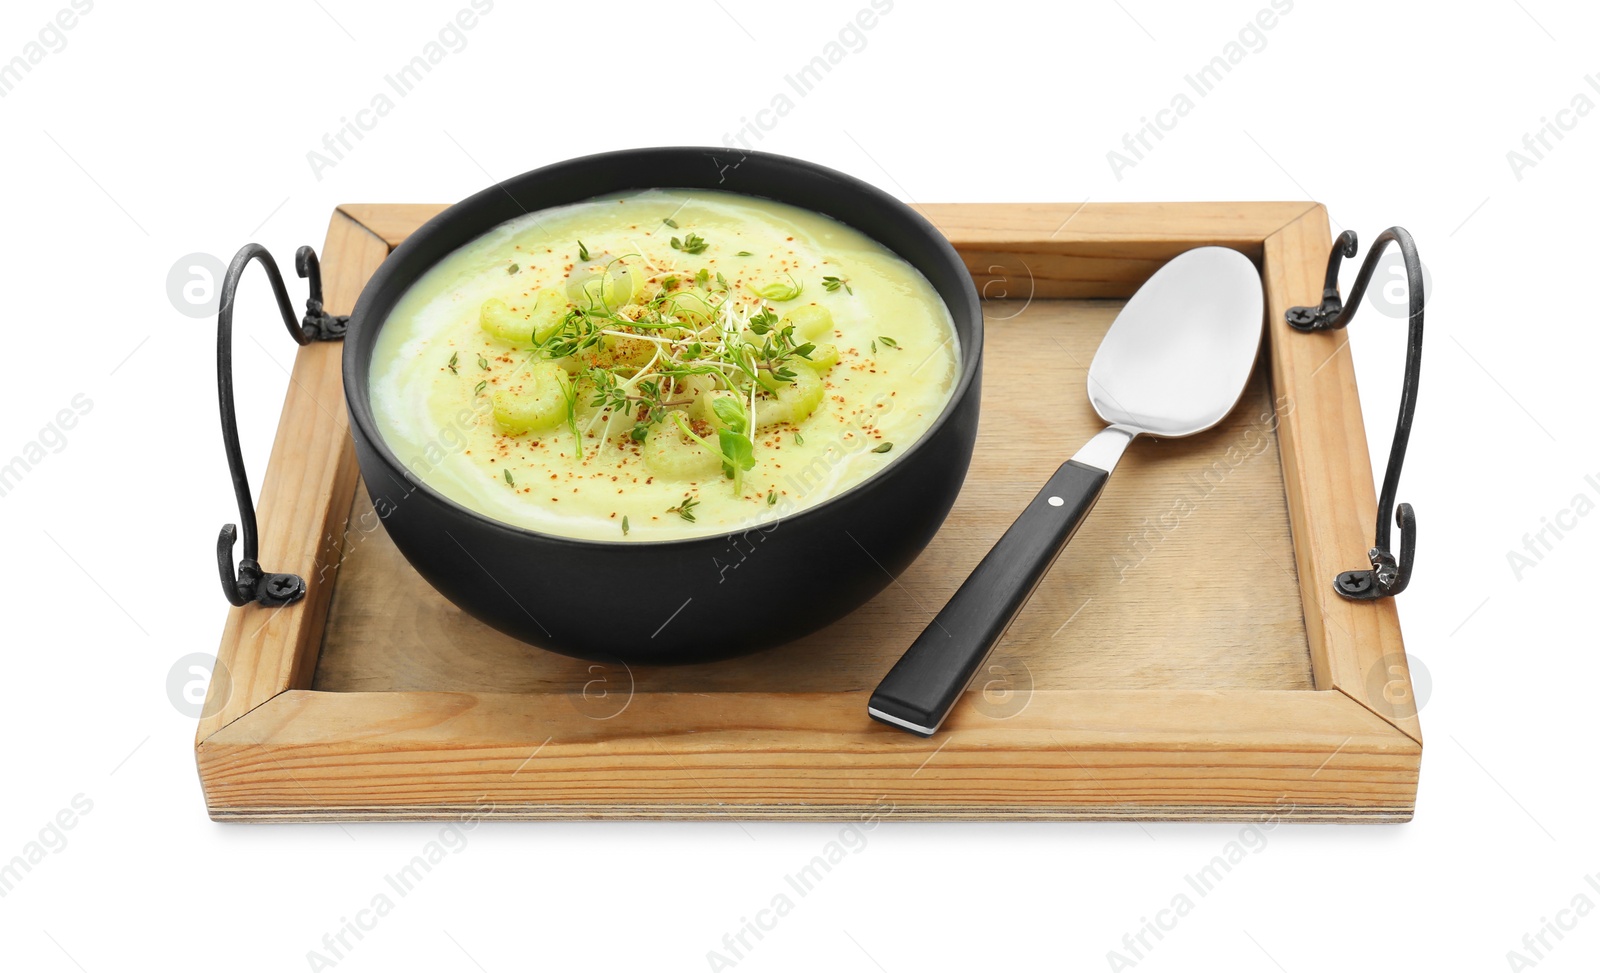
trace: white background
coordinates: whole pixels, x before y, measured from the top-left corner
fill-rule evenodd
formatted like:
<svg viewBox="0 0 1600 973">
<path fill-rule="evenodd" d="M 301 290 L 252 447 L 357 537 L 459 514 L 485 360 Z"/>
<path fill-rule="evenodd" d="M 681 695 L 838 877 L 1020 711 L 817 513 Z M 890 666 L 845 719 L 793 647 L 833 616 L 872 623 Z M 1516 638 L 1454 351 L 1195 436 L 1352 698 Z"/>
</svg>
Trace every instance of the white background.
<svg viewBox="0 0 1600 973">
<path fill-rule="evenodd" d="M 263 242 L 287 265 L 297 244 L 321 244 L 331 208 L 350 201 L 452 201 L 516 172 L 592 151 L 651 144 L 722 144 L 853 19 L 865 1 L 497 4 L 454 52 L 336 165 L 315 175 L 306 158 L 467 4 L 289 0 L 273 4 L 98 4 L 0 100 L 0 273 L 4 280 L 0 461 L 23 452 L 80 392 L 93 408 L 0 503 L 5 653 L 0 861 L 20 851 L 78 795 L 93 803 L 59 847 L 0 899 L 0 965 L 15 970 L 296 969 L 438 831 L 438 825 L 224 826 L 207 820 L 191 754 L 194 722 L 168 699 L 168 669 L 189 652 L 214 652 L 224 615 L 210 551 L 218 525 L 234 518 L 215 415 L 213 321 L 179 313 L 164 283 L 179 258 Z M 1281 826 L 1136 967 L 1140 970 L 1514 969 L 1512 948 L 1544 970 L 1593 970 L 1600 955 L 1600 915 L 1564 913 L 1570 931 L 1539 959 L 1521 941 L 1575 902 L 1600 864 L 1594 821 L 1595 570 L 1600 517 L 1580 517 L 1535 567 L 1514 572 L 1507 555 L 1583 495 L 1600 501 L 1595 415 L 1594 183 L 1600 116 L 1568 114 L 1562 140 L 1519 174 L 1506 155 L 1582 92 L 1600 104 L 1594 5 L 1495 0 L 1464 6 L 1300 0 L 1144 159 L 1116 174 L 1107 157 L 1266 6 L 1265 2 L 932 5 L 900 0 L 824 80 L 755 144 L 850 171 L 910 201 L 1320 200 L 1366 243 L 1392 223 L 1412 230 L 1434 280 L 1420 411 L 1400 496 L 1417 506 L 1421 535 L 1416 581 L 1399 602 L 1409 650 L 1432 684 L 1421 715 L 1427 742 L 1415 822 L 1401 826 Z M 336 966 L 339 970 L 708 969 L 708 956 L 840 830 L 839 824 L 484 824 Z M 887 821 L 736 967 L 908 971 L 1006 964 L 1093 971 L 1241 830 L 1238 824 L 915 824 Z M 237 361 L 247 454 L 258 483 L 292 354 L 254 276 Z M 1367 311 L 1351 335 L 1375 461 L 1383 462 L 1396 408 L 1403 327 Z M 0 12 L 0 63 L 22 52 L 66 0 L 10 0 Z"/>
</svg>

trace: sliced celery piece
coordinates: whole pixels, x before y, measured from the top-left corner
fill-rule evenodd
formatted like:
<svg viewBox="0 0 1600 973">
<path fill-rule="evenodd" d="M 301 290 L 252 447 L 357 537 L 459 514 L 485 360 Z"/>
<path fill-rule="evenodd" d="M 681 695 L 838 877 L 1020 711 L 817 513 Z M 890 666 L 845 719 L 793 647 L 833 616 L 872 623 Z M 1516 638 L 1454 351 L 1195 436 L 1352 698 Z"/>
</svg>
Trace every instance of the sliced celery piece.
<svg viewBox="0 0 1600 973">
<path fill-rule="evenodd" d="M 562 424 L 567 418 L 566 392 L 571 380 L 562 366 L 549 362 L 540 362 L 532 367 L 517 389 L 496 391 L 492 397 L 494 421 L 502 431 L 512 434 L 547 431 Z"/>
<path fill-rule="evenodd" d="M 833 316 L 826 308 L 816 304 L 809 304 L 788 311 L 781 320 L 781 325 L 792 325 L 797 335 L 808 340 L 831 337 L 834 326 Z"/>
<path fill-rule="evenodd" d="M 651 426 L 643 447 L 643 454 L 646 465 L 654 474 L 671 479 L 701 479 L 721 475 L 722 458 L 697 442 L 685 436 L 670 417 Z"/>
</svg>

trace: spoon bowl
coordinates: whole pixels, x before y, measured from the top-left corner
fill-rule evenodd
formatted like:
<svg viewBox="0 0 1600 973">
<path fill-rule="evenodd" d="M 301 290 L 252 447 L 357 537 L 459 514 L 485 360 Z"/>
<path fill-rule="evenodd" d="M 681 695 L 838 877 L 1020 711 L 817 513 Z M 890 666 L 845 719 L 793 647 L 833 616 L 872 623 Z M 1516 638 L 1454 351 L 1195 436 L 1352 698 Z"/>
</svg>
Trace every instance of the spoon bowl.
<svg viewBox="0 0 1600 973">
<path fill-rule="evenodd" d="M 1253 367 L 1262 329 L 1263 299 L 1258 272 L 1247 257 L 1235 250 L 1212 246 L 1189 250 L 1165 264 L 1128 301 L 1103 339 L 1088 372 L 1088 396 L 1096 412 L 1107 422 L 1161 437 L 1181 437 L 1201 432 L 1219 423 L 1235 407 Z"/>
</svg>

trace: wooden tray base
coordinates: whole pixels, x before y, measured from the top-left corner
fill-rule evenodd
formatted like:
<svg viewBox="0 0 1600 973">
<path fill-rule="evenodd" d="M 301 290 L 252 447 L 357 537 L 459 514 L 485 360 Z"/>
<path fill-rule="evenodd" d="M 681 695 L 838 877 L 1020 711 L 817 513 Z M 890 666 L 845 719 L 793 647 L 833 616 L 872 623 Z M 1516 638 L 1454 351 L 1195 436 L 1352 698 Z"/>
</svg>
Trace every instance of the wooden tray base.
<svg viewBox="0 0 1600 973">
<path fill-rule="evenodd" d="M 1302 203 L 1092 207 L 1058 218 L 1051 207 L 927 207 L 985 284 L 1000 280 L 1017 296 L 1025 271 L 1031 299 L 986 302 L 985 401 L 972 471 L 947 524 L 915 564 L 862 610 L 802 641 L 745 658 L 707 665 L 627 669 L 568 659 L 505 638 L 448 604 L 400 557 L 356 481 L 334 345 L 302 349 L 261 498 L 263 564 L 307 576 L 309 598 L 277 613 L 254 606 L 232 610 L 197 748 L 210 813 L 219 820 L 445 819 L 466 815 L 518 818 L 854 818 L 866 813 L 921 819 L 1120 819 L 1403 821 L 1411 816 L 1421 749 L 1392 603 L 1344 603 L 1328 589 L 1336 570 L 1361 564 L 1375 502 L 1349 356 L 1341 335 L 1293 335 L 1281 323 L 1284 307 L 1316 298 L 1329 241 L 1325 212 Z M 1083 395 L 1088 362 L 1126 295 L 1169 256 L 1205 242 L 1236 246 L 1265 266 L 1269 311 L 1268 348 L 1240 405 L 1222 426 L 1188 440 L 1136 442 L 1070 550 L 1048 576 L 938 738 L 921 740 L 869 721 L 867 695 L 1058 463 L 1101 426 Z M 335 215 L 324 257 L 329 308 L 346 310 L 379 260 L 437 207 L 345 207 Z"/>
</svg>

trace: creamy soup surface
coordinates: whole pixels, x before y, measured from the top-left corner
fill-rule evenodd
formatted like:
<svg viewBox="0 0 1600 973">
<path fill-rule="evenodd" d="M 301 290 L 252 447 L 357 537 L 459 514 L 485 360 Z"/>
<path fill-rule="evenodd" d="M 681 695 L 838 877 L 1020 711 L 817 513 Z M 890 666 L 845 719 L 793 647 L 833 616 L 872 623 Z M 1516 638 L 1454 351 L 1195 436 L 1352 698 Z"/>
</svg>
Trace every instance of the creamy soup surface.
<svg viewBox="0 0 1600 973">
<path fill-rule="evenodd" d="M 774 201 L 721 192 L 657 188 L 532 213 L 503 224 L 442 260 L 411 287 L 382 326 L 371 367 L 371 398 L 381 435 L 400 461 L 432 488 L 470 509 L 508 523 L 560 536 L 619 541 L 666 540 L 746 529 L 822 502 L 885 468 L 929 429 L 950 398 L 961 355 L 947 307 L 921 273 L 865 235 L 828 217 Z"/>
</svg>

